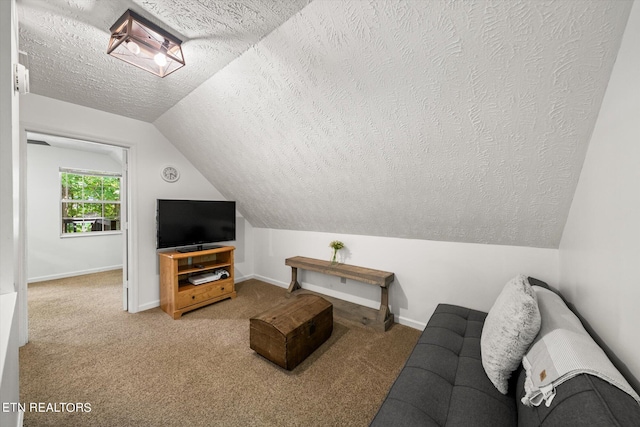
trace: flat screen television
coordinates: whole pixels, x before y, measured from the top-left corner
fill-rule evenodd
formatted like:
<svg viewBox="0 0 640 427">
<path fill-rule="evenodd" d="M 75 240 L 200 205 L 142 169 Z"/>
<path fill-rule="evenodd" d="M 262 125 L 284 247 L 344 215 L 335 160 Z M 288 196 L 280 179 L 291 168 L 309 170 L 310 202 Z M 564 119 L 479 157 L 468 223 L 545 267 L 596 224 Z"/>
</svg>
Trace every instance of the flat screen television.
<svg viewBox="0 0 640 427">
<path fill-rule="evenodd" d="M 203 249 L 207 245 L 218 242 L 232 241 L 236 239 L 236 210 L 234 201 L 175 200 L 165 199 L 157 199 L 157 249 L 168 248 L 194 246 L 196 247 L 178 249 L 185 252 Z"/>
</svg>

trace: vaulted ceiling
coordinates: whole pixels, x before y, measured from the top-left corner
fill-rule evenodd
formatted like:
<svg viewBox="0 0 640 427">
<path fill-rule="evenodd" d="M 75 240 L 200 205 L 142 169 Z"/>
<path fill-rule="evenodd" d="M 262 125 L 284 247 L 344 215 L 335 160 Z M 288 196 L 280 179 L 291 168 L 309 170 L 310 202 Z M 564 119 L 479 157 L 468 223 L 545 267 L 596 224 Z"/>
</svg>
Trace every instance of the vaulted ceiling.
<svg viewBox="0 0 640 427">
<path fill-rule="evenodd" d="M 20 48 L 28 53 L 32 92 L 152 122 L 240 210 L 253 226 L 422 239 L 557 248 L 632 2 L 621 0 L 549 1 L 514 0 L 424 1 L 217 1 L 121 0 L 107 1 L 75 0 L 19 0 Z M 186 67 L 161 80 L 105 55 L 108 28 L 127 7 L 168 26 L 185 39 Z"/>
<path fill-rule="evenodd" d="M 27 64 L 30 71 L 31 91 L 38 94 L 150 122 L 154 120 L 190 92 L 304 7 L 310 0 L 290 0 L 278 2 L 259 0 L 244 0 L 240 1 L 216 0 L 17 0 L 20 36 L 19 40 L 20 50 L 27 53 Z M 111 27 L 127 9 L 131 9 L 184 41 L 183 50 L 187 65 L 179 74 L 170 75 L 163 79 L 129 65 L 106 54 Z"/>
</svg>

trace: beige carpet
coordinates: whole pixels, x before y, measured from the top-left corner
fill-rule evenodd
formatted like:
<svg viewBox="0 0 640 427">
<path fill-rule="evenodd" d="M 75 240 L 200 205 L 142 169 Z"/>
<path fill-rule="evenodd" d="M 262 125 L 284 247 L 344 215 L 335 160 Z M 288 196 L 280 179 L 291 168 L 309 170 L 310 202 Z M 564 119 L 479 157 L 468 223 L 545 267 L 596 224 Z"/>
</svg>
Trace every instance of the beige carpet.
<svg viewBox="0 0 640 427">
<path fill-rule="evenodd" d="M 250 280 L 237 285 L 237 298 L 220 302 L 189 313 L 175 321 L 158 308 L 135 314 L 121 311 L 121 271 L 116 271 L 32 284 L 28 290 L 30 342 L 20 349 L 20 400 L 27 405 L 24 426 L 334 426 L 368 426 L 418 338 L 420 331 L 396 324 L 384 334 L 335 318 L 332 337 L 293 371 L 287 371 L 262 358 L 249 348 L 249 318 L 283 300 L 287 290 L 256 280 Z M 29 410 L 29 404 L 53 404 L 48 408 L 61 411 L 69 402 L 90 404 L 91 412 L 38 412 Z"/>
</svg>

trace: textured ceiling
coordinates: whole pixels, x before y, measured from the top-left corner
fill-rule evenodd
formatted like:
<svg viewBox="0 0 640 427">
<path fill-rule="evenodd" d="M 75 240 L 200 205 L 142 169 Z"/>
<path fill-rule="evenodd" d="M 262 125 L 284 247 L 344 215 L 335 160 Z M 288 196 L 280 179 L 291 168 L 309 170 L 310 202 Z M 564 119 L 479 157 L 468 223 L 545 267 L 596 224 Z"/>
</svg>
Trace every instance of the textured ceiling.
<svg viewBox="0 0 640 427">
<path fill-rule="evenodd" d="M 632 2 L 624 0 L 539 1 L 525 0 L 408 1 L 242 0 L 17 0 L 21 50 L 27 53 L 33 93 L 154 123 L 227 198 L 237 200 L 240 212 L 256 227 L 543 247 L 558 247 L 579 174 Z M 110 26 L 128 7 L 182 38 L 187 66 L 162 80 L 105 54 Z"/>
<path fill-rule="evenodd" d="M 17 0 L 20 35 L 20 50 L 27 53 L 30 73 L 31 92 L 45 96 L 150 122 L 154 120 L 190 92 L 308 4 L 310 0 L 267 1 L 261 0 L 71 0 Z M 187 66 L 162 79 L 139 69 L 106 54 L 110 27 L 127 9 L 131 9 L 161 26 L 183 40 L 183 50 Z"/>
<path fill-rule="evenodd" d="M 632 3 L 618 0 L 554 1 L 314 1 L 208 80 L 153 122 L 227 198 L 237 200 L 239 209 L 253 226 L 425 239 L 558 248 L 559 243 L 589 141 Z"/>
</svg>

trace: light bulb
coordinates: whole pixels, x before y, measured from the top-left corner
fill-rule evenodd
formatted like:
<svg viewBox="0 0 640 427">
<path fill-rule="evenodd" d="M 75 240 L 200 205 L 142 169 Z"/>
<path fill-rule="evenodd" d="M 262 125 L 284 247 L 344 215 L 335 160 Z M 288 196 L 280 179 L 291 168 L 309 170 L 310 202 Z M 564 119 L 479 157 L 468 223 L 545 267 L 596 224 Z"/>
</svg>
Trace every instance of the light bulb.
<svg viewBox="0 0 640 427">
<path fill-rule="evenodd" d="M 167 61 L 167 59 L 166 57 L 163 53 L 159 53 L 154 56 L 154 60 L 156 64 L 162 67 L 166 65 Z"/>
<path fill-rule="evenodd" d="M 129 51 L 135 55 L 138 55 L 140 52 L 140 48 L 137 43 L 133 42 L 134 41 L 130 41 L 125 43 L 125 45 Z"/>
</svg>

